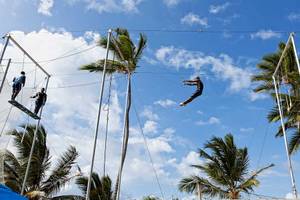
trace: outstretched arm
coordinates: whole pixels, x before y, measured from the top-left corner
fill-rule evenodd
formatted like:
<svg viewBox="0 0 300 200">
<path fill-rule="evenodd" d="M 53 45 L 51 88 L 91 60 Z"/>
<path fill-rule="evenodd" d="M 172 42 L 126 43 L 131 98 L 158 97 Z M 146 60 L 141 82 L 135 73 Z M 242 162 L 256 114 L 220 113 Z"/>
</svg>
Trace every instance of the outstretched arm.
<svg viewBox="0 0 300 200">
<path fill-rule="evenodd" d="M 186 85 L 197 85 L 197 82 L 199 81 L 195 80 L 185 80 L 182 82 Z"/>
<path fill-rule="evenodd" d="M 29 97 L 32 98 L 36 98 L 38 94 L 37 93 L 34 95 Z"/>
</svg>

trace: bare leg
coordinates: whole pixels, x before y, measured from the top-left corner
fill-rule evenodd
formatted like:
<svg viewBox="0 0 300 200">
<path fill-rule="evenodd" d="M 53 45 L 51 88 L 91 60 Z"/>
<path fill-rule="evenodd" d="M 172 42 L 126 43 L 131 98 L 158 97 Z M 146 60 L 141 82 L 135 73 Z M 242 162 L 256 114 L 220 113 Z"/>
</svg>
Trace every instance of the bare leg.
<svg viewBox="0 0 300 200">
<path fill-rule="evenodd" d="M 14 90 L 13 88 L 13 93 L 11 98 L 13 99 L 11 100 L 15 100 L 15 99 L 19 93 L 21 89 L 15 88 Z"/>
</svg>

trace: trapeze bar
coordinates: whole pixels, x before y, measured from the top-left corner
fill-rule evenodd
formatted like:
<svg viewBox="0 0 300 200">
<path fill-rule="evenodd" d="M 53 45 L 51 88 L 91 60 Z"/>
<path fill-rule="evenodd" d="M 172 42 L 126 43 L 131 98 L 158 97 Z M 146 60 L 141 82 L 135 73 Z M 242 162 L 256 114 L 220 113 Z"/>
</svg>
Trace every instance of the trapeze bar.
<svg viewBox="0 0 300 200">
<path fill-rule="evenodd" d="M 38 120 L 41 118 L 39 117 L 35 114 L 19 103 L 17 101 L 13 100 L 9 100 L 8 102 L 22 111 L 31 117 L 36 120 Z"/>
</svg>

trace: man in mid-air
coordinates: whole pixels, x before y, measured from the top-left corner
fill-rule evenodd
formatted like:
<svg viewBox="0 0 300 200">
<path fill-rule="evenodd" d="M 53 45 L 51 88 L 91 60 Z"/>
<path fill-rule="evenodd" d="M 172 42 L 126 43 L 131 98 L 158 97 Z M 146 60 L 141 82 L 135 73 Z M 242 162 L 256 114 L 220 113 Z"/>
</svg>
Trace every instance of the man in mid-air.
<svg viewBox="0 0 300 200">
<path fill-rule="evenodd" d="M 185 80 L 183 81 L 184 85 L 195 86 L 198 88 L 196 90 L 191 97 L 184 101 L 185 102 L 180 103 L 180 106 L 184 106 L 191 102 L 192 101 L 197 97 L 201 95 L 203 90 L 204 86 L 199 76 L 198 75 L 195 79 L 191 80 Z"/>
</svg>

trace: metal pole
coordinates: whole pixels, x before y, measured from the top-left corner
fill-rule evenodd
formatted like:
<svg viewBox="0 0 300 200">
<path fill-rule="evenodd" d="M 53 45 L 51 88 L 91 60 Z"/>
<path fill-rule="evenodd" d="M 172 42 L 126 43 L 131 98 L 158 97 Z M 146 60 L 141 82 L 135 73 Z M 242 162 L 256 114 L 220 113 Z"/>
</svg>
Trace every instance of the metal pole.
<svg viewBox="0 0 300 200">
<path fill-rule="evenodd" d="M 3 49 L 1 53 L 0 60 L 0 64 L 1 66 L 2 62 L 6 49 L 8 45 L 9 41 L 10 38 L 7 36 L 3 36 L 6 37 L 6 41 Z"/>
<path fill-rule="evenodd" d="M 128 70 L 128 75 L 127 92 L 126 96 L 125 111 L 124 116 L 123 133 L 123 139 L 121 153 L 121 159 L 120 166 L 117 179 L 117 186 L 116 190 L 115 199 L 113 200 L 119 200 L 120 196 L 121 184 L 122 174 L 125 157 L 126 151 L 126 140 L 128 140 L 127 136 L 126 135 L 126 125 L 129 126 L 129 124 L 127 124 L 126 120 L 127 114 L 128 116 L 127 109 L 129 101 L 129 90 L 131 86 L 130 87 L 131 77 L 130 73 Z"/>
<path fill-rule="evenodd" d="M 104 143 L 104 147 L 103 164 L 103 176 L 107 175 L 106 174 L 106 164 L 107 148 L 108 132 L 109 122 L 110 106 L 111 90 L 112 78 L 112 74 L 110 77 L 109 90 L 108 99 L 108 103 L 107 114 L 106 120 L 105 137 Z"/>
<path fill-rule="evenodd" d="M 28 54 L 26 50 L 22 48 L 20 44 L 13 39 L 11 35 L 8 35 L 8 38 L 22 51 L 26 56 L 30 58 L 30 60 L 32 60 L 35 65 L 38 65 L 36 66 L 40 68 L 38 69 L 41 69 L 49 78 L 50 76 L 50 74 L 39 65 L 40 64 L 36 62 L 38 61 L 36 61 Z"/>
<path fill-rule="evenodd" d="M 273 74 L 273 76 L 275 76 L 280 66 L 283 59 L 283 55 L 285 54 L 288 49 L 289 43 L 291 39 L 291 36 L 289 36 L 288 41 L 287 41 L 284 49 L 282 53 L 279 61 Z"/>
<path fill-rule="evenodd" d="M 91 164 L 89 177 L 88 182 L 86 194 L 86 200 L 89 200 L 90 190 L 91 186 L 91 182 L 93 170 L 94 164 L 95 154 L 97 142 L 98 132 L 100 120 L 102 104 L 103 95 L 106 72 L 106 69 L 109 52 L 110 39 L 112 31 L 110 28 L 108 31 L 107 41 L 106 54 L 106 56 L 104 62 L 102 77 L 102 79 L 100 91 L 100 97 L 98 110 L 96 127 L 95 132 L 94 138 L 93 151 L 91 160 Z"/>
<path fill-rule="evenodd" d="M 273 81 L 273 83 L 275 87 L 276 98 L 277 100 L 277 104 L 279 111 L 281 124 L 283 132 L 285 146 L 288 162 L 289 171 L 291 180 L 293 193 L 296 199 L 297 199 L 297 191 L 295 181 L 292 165 L 290 155 L 288 149 L 288 145 L 286 133 L 284 124 L 283 119 L 283 115 L 281 106 L 280 102 L 281 103 L 278 92 L 278 90 L 276 82 L 276 78 L 273 76 L 272 75 Z"/>
<path fill-rule="evenodd" d="M 291 33 L 291 37 L 290 35 L 291 39 L 294 52 L 294 54 L 296 61 L 297 66 L 299 74 L 300 74 L 300 66 L 298 57 L 297 52 L 296 46 L 294 40 L 294 33 Z"/>
<path fill-rule="evenodd" d="M 35 145 L 37 134 L 40 123 L 43 110 L 43 107 L 42 107 L 39 115 L 39 119 L 36 126 L 33 139 L 30 153 L 27 166 L 26 169 L 26 170 L 23 182 L 21 191 L 21 195 L 24 195 L 25 188 L 27 179 L 28 177 L 31 161 Z M 48 88 L 50 76 L 48 76 L 47 79 L 45 90 L 46 93 Z"/>
<path fill-rule="evenodd" d="M 1 93 L 5 82 L 9 67 L 10 67 L 11 59 L 9 59 L 7 65 L 7 66 L 4 73 L 0 88 L 0 93 Z"/>
</svg>

